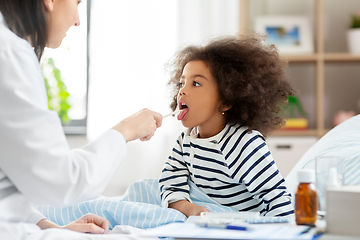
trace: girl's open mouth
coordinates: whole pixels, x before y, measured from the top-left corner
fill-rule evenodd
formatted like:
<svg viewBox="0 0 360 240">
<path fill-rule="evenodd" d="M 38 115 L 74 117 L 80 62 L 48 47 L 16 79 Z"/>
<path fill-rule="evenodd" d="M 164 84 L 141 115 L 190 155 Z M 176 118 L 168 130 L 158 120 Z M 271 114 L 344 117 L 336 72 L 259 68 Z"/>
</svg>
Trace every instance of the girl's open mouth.
<svg viewBox="0 0 360 240">
<path fill-rule="evenodd" d="M 184 103 L 179 103 L 179 109 L 182 110 L 177 116 L 177 118 L 179 121 L 184 119 L 187 114 L 189 110 L 188 106 Z"/>
</svg>

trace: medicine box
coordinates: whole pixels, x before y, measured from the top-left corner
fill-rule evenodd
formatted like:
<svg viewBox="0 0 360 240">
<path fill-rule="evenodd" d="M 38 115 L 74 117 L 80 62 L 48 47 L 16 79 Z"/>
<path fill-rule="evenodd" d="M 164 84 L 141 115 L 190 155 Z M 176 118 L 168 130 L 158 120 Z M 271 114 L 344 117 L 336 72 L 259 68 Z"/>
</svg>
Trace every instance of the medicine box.
<svg viewBox="0 0 360 240">
<path fill-rule="evenodd" d="M 337 188 L 329 189 L 326 192 L 326 232 L 331 234 L 335 234 L 350 235 L 360 236 L 360 229 L 359 225 L 360 221 L 360 185 L 355 186 L 345 186 Z"/>
</svg>

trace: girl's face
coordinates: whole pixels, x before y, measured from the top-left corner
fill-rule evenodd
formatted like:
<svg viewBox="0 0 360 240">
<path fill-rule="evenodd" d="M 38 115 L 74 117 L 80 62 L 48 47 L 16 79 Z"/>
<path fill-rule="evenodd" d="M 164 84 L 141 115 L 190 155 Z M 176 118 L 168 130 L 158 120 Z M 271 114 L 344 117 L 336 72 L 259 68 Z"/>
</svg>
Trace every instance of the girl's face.
<svg viewBox="0 0 360 240">
<path fill-rule="evenodd" d="M 186 64 L 179 82 L 180 88 L 177 98 L 179 110 L 183 110 L 178 116 L 178 120 L 181 120 L 184 127 L 191 128 L 197 126 L 201 138 L 207 138 L 215 135 L 221 131 L 226 124 L 226 120 L 219 109 L 221 105 L 218 90 L 218 86 L 216 81 L 212 75 L 209 68 L 204 61 L 198 60 L 191 61 Z"/>
<path fill-rule="evenodd" d="M 82 0 L 44 0 L 48 25 L 48 34 L 47 47 L 51 48 L 55 48 L 59 47 L 61 43 L 67 32 L 71 26 L 76 26 L 80 25 L 78 10 L 78 5 Z"/>
</svg>

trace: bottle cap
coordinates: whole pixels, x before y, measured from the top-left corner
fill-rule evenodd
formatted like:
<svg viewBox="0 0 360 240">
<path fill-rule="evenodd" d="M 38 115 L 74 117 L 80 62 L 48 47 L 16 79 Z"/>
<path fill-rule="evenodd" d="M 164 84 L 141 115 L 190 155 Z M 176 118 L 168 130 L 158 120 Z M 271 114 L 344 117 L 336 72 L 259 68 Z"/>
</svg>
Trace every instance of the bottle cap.
<svg viewBox="0 0 360 240">
<path fill-rule="evenodd" d="M 311 183 L 315 182 L 315 171 L 312 169 L 302 169 L 298 171 L 298 181 L 301 183 Z"/>
</svg>

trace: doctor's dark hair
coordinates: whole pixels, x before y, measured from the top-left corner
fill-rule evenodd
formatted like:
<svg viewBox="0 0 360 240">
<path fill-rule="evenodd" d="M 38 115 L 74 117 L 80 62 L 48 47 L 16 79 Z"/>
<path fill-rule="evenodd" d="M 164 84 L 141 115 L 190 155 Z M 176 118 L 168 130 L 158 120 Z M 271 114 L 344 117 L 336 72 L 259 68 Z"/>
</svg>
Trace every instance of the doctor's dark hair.
<svg viewBox="0 0 360 240">
<path fill-rule="evenodd" d="M 272 131 L 281 126 L 285 123 L 286 111 L 283 107 L 288 101 L 288 96 L 294 96 L 295 93 L 283 70 L 287 66 L 287 62 L 279 58 L 276 48 L 272 45 L 265 45 L 263 37 L 250 34 L 248 36 L 234 37 L 223 37 L 214 39 L 207 44 L 202 46 L 189 46 L 179 51 L 171 61 L 167 65 L 170 76 L 169 85 L 173 86 L 173 100 L 170 106 L 172 110 L 175 110 L 177 105 L 177 95 L 180 88 L 178 84 L 184 68 L 187 63 L 191 61 L 198 60 L 204 61 L 209 68 L 214 78 L 217 82 L 220 99 L 222 106 L 231 106 L 231 108 L 225 112 L 226 122 L 236 122 L 242 125 L 247 126 L 249 131 L 253 130 L 257 130 L 266 136 Z"/>
<path fill-rule="evenodd" d="M 0 11 L 4 18 L 6 23 L 11 31 L 12 31 L 18 36 L 29 41 L 32 45 L 39 61 L 43 53 L 46 43 L 48 35 L 47 24 L 45 13 L 45 8 L 43 0 L 0 0 Z"/>
</svg>

